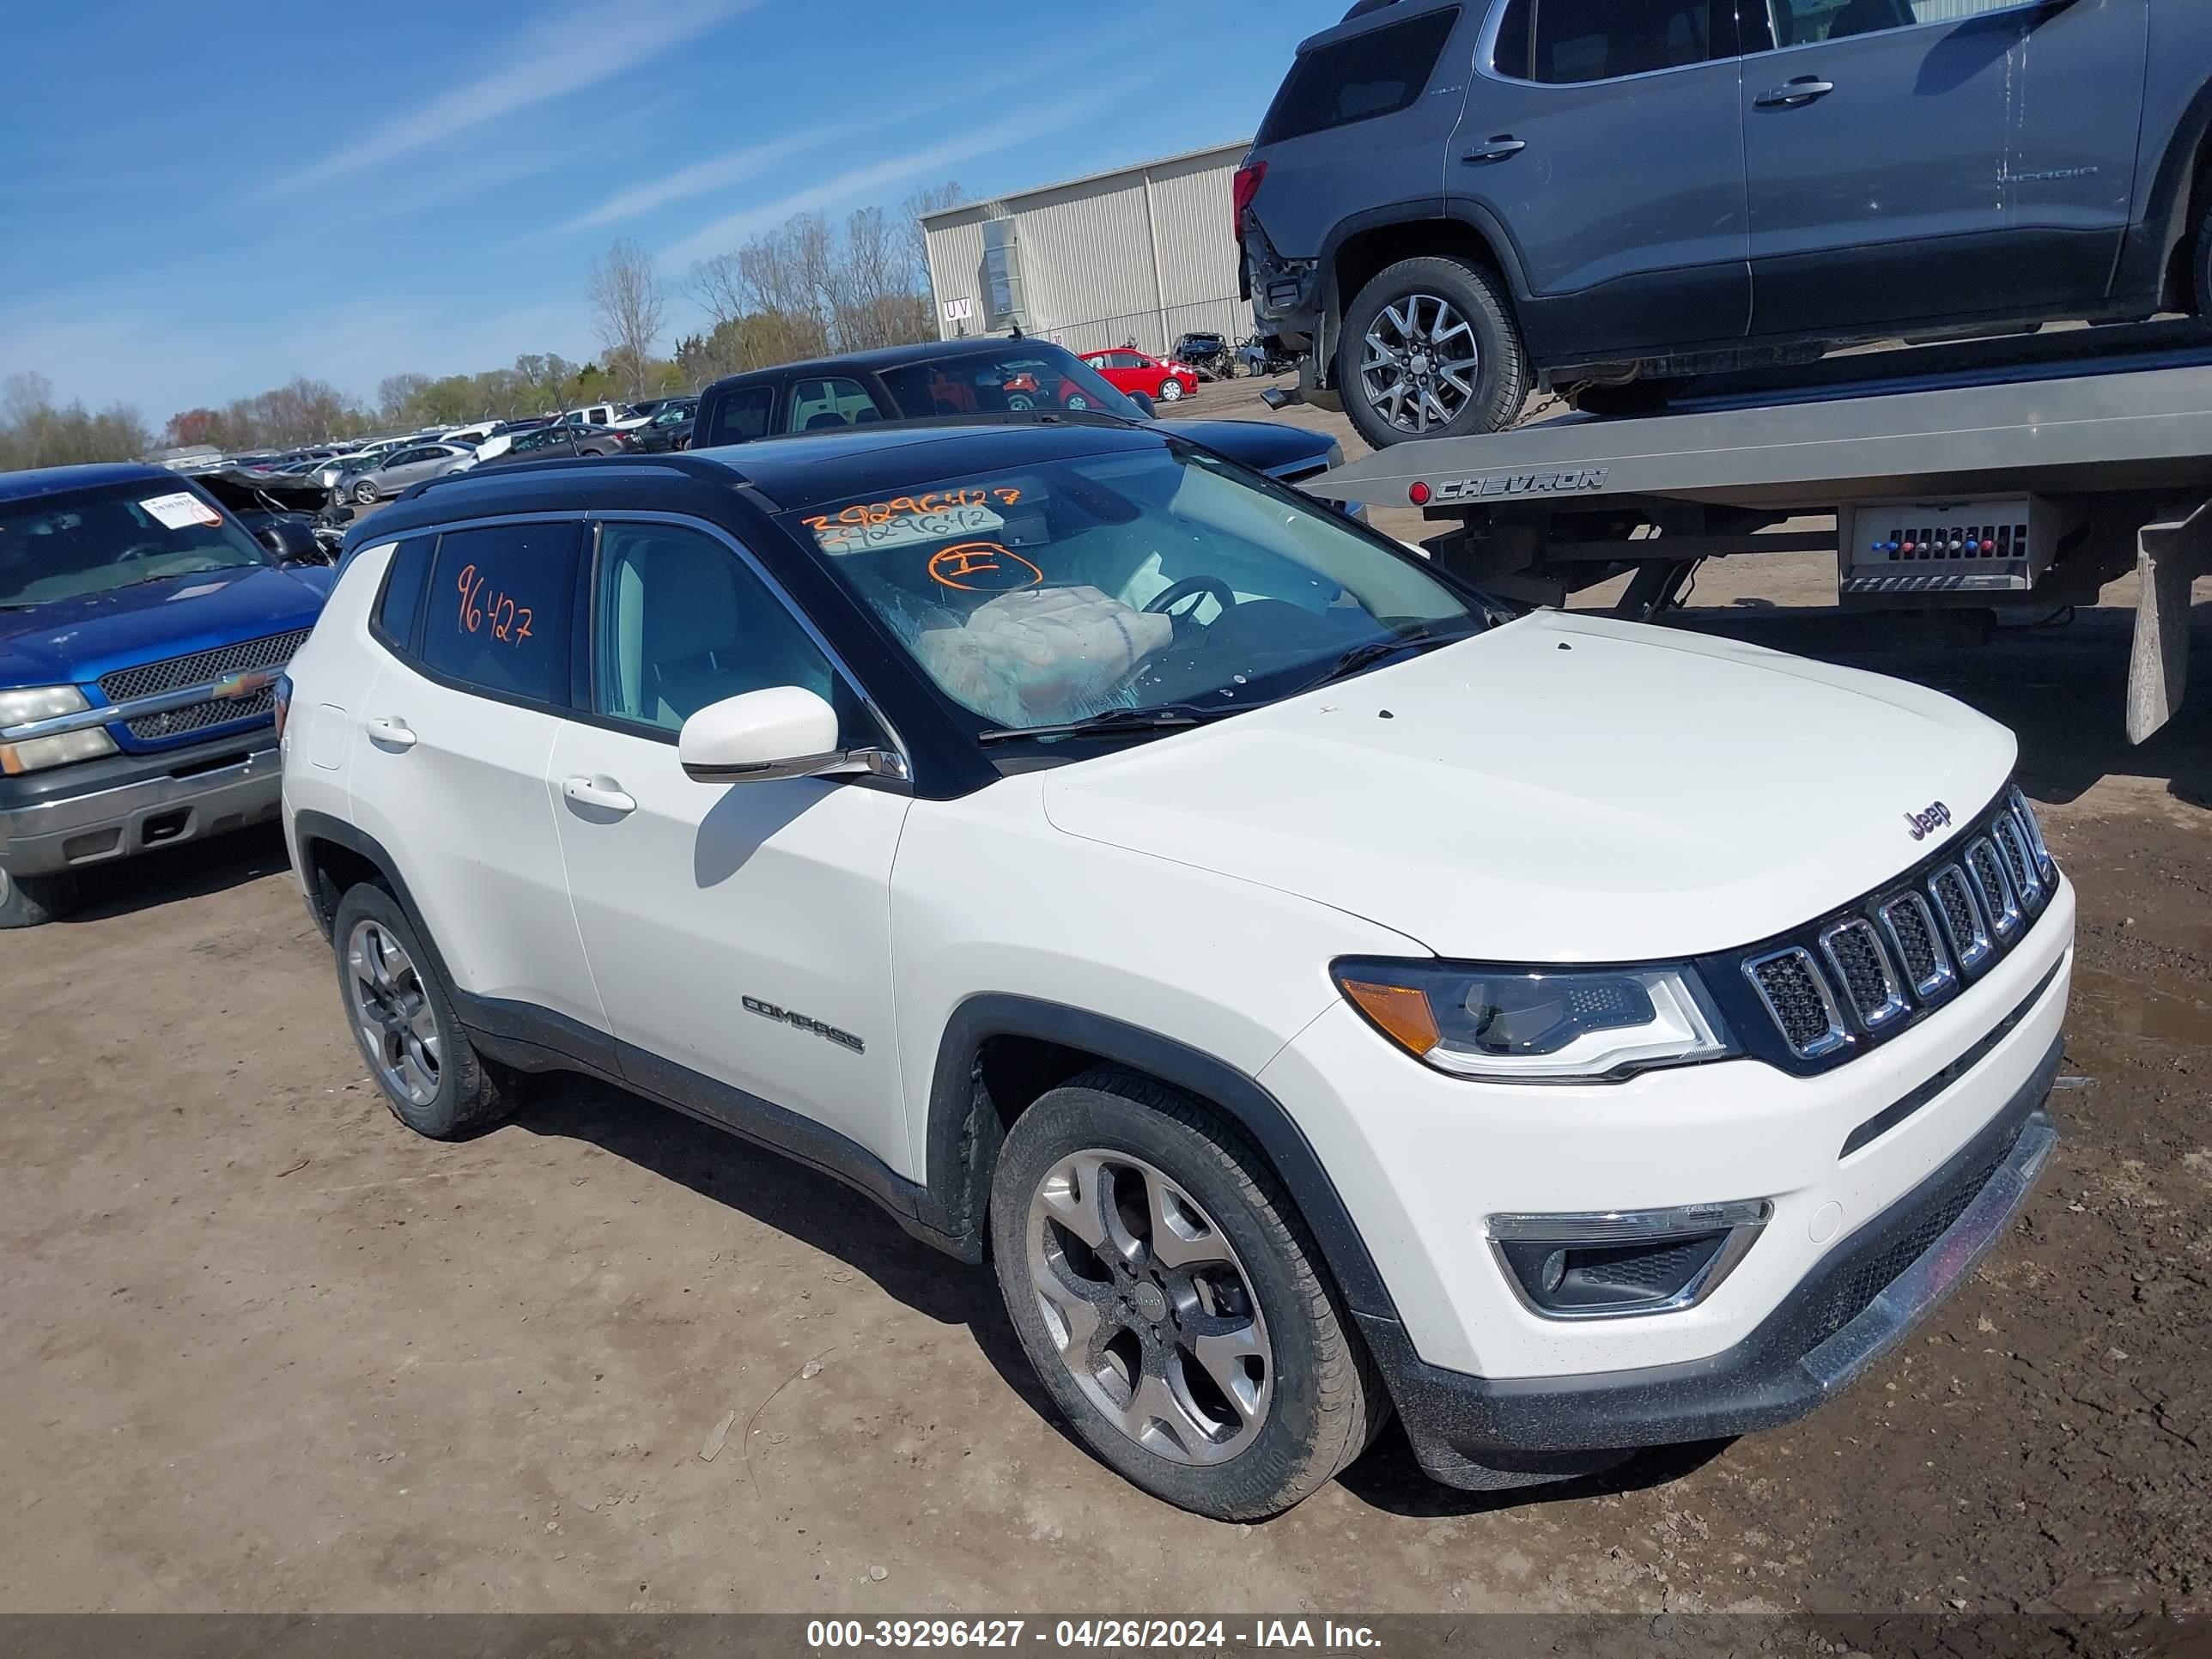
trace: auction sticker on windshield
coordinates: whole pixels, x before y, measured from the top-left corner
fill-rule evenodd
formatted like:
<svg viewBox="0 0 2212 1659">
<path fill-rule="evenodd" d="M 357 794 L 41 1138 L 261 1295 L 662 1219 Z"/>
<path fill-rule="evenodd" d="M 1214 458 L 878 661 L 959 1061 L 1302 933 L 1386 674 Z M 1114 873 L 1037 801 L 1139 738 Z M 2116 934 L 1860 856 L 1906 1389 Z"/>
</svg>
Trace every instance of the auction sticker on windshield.
<svg viewBox="0 0 2212 1659">
<path fill-rule="evenodd" d="M 219 526 L 222 521 L 219 511 L 191 492 L 179 492 L 139 501 L 138 506 L 167 529 L 180 530 L 197 526 Z"/>
<path fill-rule="evenodd" d="M 1022 499 L 1022 489 L 1011 486 L 935 491 L 848 506 L 834 514 L 807 515 L 803 520 L 823 551 L 839 556 L 957 538 L 975 538 L 1005 528 L 1005 520 L 995 507 L 1012 507 Z"/>
</svg>

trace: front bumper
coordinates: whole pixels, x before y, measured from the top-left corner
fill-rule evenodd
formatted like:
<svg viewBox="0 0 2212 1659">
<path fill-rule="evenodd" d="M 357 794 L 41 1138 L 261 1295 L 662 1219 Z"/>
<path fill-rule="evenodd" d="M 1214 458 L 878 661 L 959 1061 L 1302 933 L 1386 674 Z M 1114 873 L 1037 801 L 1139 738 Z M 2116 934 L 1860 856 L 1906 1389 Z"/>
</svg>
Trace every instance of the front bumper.
<svg viewBox="0 0 2212 1659">
<path fill-rule="evenodd" d="M 272 727 L 149 756 L 121 755 L 10 779 L 0 800 L 0 868 L 15 876 L 47 874 L 85 867 L 270 820 L 277 811 L 281 788 L 280 759 Z"/>
<path fill-rule="evenodd" d="M 1529 1483 L 1601 1468 L 1641 1447 L 1726 1437 L 1780 1425 L 1809 1413 L 1851 1383 L 1956 1288 L 2011 1226 L 2058 1140 L 2044 1106 L 2061 1063 L 2062 1045 L 2054 1042 L 2033 1075 L 1982 1132 L 1939 1169 L 1827 1257 L 1748 1337 L 1711 1358 L 1602 1374 L 1495 1380 L 1467 1376 L 1421 1362 L 1397 1322 L 1363 1316 L 1360 1321 L 1425 1470 L 1444 1483 L 1482 1490 Z"/>
</svg>

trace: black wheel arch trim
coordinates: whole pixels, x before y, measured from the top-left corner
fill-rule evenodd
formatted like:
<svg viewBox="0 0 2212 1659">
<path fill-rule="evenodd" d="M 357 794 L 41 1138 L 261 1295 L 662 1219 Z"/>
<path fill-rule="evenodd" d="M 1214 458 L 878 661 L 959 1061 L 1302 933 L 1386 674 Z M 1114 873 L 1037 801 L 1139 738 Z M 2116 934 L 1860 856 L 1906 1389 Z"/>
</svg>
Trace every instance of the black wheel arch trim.
<svg viewBox="0 0 2212 1659">
<path fill-rule="evenodd" d="M 1351 1309 L 1361 1316 L 1396 1323 L 1398 1314 L 1357 1225 L 1304 1132 L 1274 1096 L 1243 1071 L 1170 1036 L 1068 1005 L 1018 994 L 983 993 L 971 996 L 956 1006 L 941 1036 L 932 1081 L 925 1150 L 925 1201 L 934 1207 L 923 1218 L 945 1237 L 981 1236 L 1000 1129 L 980 1072 L 986 1045 L 995 1037 L 1026 1038 L 1057 1044 L 1140 1073 L 1176 1087 L 1221 1113 L 1255 1143 L 1291 1194 Z"/>
<path fill-rule="evenodd" d="M 2168 273 L 2178 253 L 2194 240 L 2209 205 L 2212 206 L 2198 191 L 2198 164 L 2212 136 L 2212 80 L 2208 80 L 2192 98 L 2173 131 L 2142 199 L 2144 210 L 2124 239 L 2112 290 L 2117 298 L 2140 293 L 2159 299 L 2177 298 L 2185 304 L 2194 304 L 2194 292 L 2170 297 L 2163 292 Z M 2208 172 L 2204 183 L 2212 191 L 2212 172 Z"/>
</svg>

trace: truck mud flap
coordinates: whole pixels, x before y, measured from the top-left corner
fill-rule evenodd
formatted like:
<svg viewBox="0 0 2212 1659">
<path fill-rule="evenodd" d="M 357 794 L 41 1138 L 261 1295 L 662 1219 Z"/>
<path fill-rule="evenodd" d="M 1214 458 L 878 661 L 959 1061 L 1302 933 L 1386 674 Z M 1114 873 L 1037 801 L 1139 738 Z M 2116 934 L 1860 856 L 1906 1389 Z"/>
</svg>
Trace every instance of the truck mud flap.
<svg viewBox="0 0 2212 1659">
<path fill-rule="evenodd" d="M 2208 501 L 2186 516 L 2148 525 L 2138 534 L 2138 568 L 2141 586 L 2128 687 L 2127 732 L 2130 743 L 2140 744 L 2161 729 L 2179 708 L 2186 691 L 2192 617 L 2191 594 L 2196 579 L 2212 573 L 2212 501 Z"/>
</svg>

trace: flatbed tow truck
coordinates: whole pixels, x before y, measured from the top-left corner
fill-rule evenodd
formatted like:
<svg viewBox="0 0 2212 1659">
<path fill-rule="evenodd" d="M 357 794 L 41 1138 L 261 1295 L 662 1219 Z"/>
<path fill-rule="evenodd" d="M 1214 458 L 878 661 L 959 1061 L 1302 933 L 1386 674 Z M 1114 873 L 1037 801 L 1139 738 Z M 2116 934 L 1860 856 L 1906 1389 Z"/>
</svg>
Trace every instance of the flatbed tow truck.
<svg viewBox="0 0 2212 1659">
<path fill-rule="evenodd" d="M 2212 572 L 2212 334 L 2193 323 L 2160 323 L 1846 355 L 1790 371 L 1752 371 L 1683 386 L 1658 413 L 1633 418 L 1567 416 L 1482 437 L 1407 441 L 1340 467 L 1303 486 L 1322 497 L 1419 510 L 1451 528 L 1422 544 L 1433 558 L 1504 598 L 1542 605 L 1632 570 L 1620 612 L 1649 620 L 1674 603 L 1700 559 L 1772 552 L 1834 551 L 1840 605 L 1853 610 L 1978 612 L 2093 603 L 2102 586 L 2135 568 L 2142 576 L 2125 716 L 2130 741 L 2141 744 L 2172 718 L 2186 693 L 2192 581 Z"/>
</svg>

